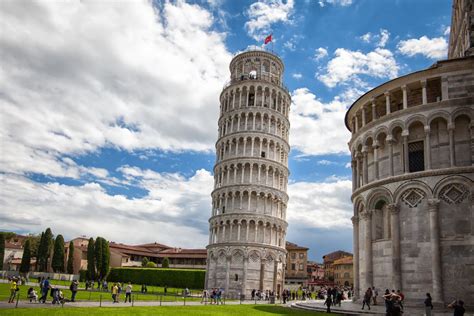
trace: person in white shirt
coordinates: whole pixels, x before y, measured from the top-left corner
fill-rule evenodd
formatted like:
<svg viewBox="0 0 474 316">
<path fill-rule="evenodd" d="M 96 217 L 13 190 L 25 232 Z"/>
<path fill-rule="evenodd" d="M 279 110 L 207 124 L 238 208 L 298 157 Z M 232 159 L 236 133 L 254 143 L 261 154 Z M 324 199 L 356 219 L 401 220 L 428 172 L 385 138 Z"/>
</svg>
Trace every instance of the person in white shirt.
<svg viewBox="0 0 474 316">
<path fill-rule="evenodd" d="M 131 283 L 130 281 L 126 287 L 125 292 L 126 296 L 125 297 L 125 304 L 127 301 L 128 298 L 128 302 L 131 303 L 132 286 Z"/>
</svg>

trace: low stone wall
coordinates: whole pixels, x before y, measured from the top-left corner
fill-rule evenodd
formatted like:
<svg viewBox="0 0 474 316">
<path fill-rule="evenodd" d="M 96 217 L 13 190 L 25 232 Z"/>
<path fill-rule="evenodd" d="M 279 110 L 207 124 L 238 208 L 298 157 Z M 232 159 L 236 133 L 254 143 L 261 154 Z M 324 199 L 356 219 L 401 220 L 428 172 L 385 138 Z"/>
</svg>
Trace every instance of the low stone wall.
<svg viewBox="0 0 474 316">
<path fill-rule="evenodd" d="M 67 281 L 71 281 L 75 279 L 79 280 L 79 274 L 71 274 L 57 273 L 35 272 L 29 272 L 26 276 L 30 279 L 34 279 L 40 277 L 45 277 L 45 278 L 49 277 L 50 279 Z M 16 276 L 20 276 L 20 272 L 16 271 L 8 271 L 0 270 L 0 277 L 2 278 L 6 278 Z M 24 276 L 23 273 L 22 276 Z"/>
</svg>

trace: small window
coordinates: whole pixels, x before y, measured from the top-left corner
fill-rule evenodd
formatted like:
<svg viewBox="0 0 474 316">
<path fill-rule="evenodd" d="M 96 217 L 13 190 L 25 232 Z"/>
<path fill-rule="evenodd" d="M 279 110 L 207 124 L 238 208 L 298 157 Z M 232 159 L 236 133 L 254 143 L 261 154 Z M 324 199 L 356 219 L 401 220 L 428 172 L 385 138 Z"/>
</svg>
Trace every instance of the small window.
<svg viewBox="0 0 474 316">
<path fill-rule="evenodd" d="M 299 270 L 302 271 L 304 270 L 304 265 L 303 264 L 299 264 Z"/>
<path fill-rule="evenodd" d="M 299 253 L 299 258 L 302 259 L 304 258 L 304 253 Z"/>
<path fill-rule="evenodd" d="M 235 281 L 238 281 L 239 277 L 238 278 L 238 274 L 235 274 Z"/>
<path fill-rule="evenodd" d="M 222 209 L 222 214 L 225 214 L 225 206 L 223 206 Z"/>
<path fill-rule="evenodd" d="M 264 151 L 261 152 L 261 157 L 264 158 L 265 158 L 266 155 Z"/>
<path fill-rule="evenodd" d="M 294 264 L 291 264 L 291 270 L 296 271 L 296 264 L 292 263 Z"/>
<path fill-rule="evenodd" d="M 296 259 L 296 253 L 292 253 L 291 256 L 292 259 Z"/>
<path fill-rule="evenodd" d="M 424 146 L 423 141 L 416 141 L 418 142 L 413 142 L 408 144 L 409 171 L 411 172 L 424 171 Z"/>
</svg>

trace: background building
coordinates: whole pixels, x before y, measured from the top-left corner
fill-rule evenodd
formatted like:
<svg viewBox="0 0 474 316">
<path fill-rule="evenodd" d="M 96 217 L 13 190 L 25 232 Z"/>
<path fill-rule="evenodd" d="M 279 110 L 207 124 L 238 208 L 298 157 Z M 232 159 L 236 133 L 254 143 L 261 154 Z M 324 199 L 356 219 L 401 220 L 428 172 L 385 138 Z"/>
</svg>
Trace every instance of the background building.
<svg viewBox="0 0 474 316">
<path fill-rule="evenodd" d="M 337 259 L 333 262 L 334 280 L 334 284 L 342 286 L 353 286 L 353 256 L 348 256 Z"/>
<path fill-rule="evenodd" d="M 474 97 L 474 56 L 468 57 L 469 50 L 460 49 L 453 38 L 448 55 L 457 58 L 438 62 L 428 69 L 416 72 L 390 81 L 364 94 L 351 106 L 346 115 L 346 125 L 353 134 L 349 144 L 352 156 L 354 218 L 354 281 L 356 296 L 360 297 L 362 289 L 372 286 L 383 288 L 401 289 L 409 300 L 419 301 L 423 299 L 426 292 L 430 292 L 437 303 L 449 302 L 454 298 L 465 298 L 468 304 L 474 304 L 468 298 L 474 297 L 474 215 L 473 207 L 474 171 L 474 136 L 473 119 Z M 472 13 L 472 1 L 454 1 L 453 23 Z M 457 30 L 458 25 L 452 25 L 452 38 L 460 36 L 467 42 L 472 33 Z M 459 15 L 459 8 L 469 9 Z"/>
<path fill-rule="evenodd" d="M 290 242 L 286 242 L 287 257 L 286 258 L 286 265 L 285 284 L 293 284 L 306 285 L 308 279 L 308 275 L 307 271 L 308 267 L 307 254 L 309 248 L 303 247 L 296 244 Z"/>
<path fill-rule="evenodd" d="M 324 272 L 324 279 L 327 281 L 334 282 L 335 278 L 334 263 L 335 260 L 345 257 L 352 257 L 352 254 L 348 252 L 340 250 L 337 251 L 333 252 L 332 252 L 323 256 Z"/>
<path fill-rule="evenodd" d="M 289 171 L 287 167 L 290 147 L 288 141 L 290 123 L 288 117 L 291 101 L 288 91 L 282 82 L 284 66 L 280 58 L 272 53 L 265 51 L 254 50 L 241 53 L 234 57 L 230 64 L 231 80 L 224 88 L 220 97 L 219 139 L 216 144 L 216 163 L 214 169 L 215 185 L 212 194 L 212 212 L 210 222 L 206 287 L 223 287 L 228 296 L 235 297 L 241 293 L 248 296 L 253 289 L 280 291 L 284 278 L 285 264 L 286 208 L 289 197 L 286 193 Z"/>
</svg>

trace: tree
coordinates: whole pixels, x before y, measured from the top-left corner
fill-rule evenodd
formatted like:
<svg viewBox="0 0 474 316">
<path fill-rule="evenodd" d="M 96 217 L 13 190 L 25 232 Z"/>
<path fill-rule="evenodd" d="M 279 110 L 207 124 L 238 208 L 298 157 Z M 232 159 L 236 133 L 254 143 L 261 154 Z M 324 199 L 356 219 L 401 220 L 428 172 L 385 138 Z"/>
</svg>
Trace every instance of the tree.
<svg viewBox="0 0 474 316">
<path fill-rule="evenodd" d="M 40 237 L 40 241 L 39 242 L 36 254 L 36 270 L 39 271 L 40 271 L 40 264 L 42 256 L 44 251 L 43 252 L 44 242 L 44 232 L 42 232 Z"/>
<path fill-rule="evenodd" d="M 74 245 L 72 239 L 69 244 L 69 249 L 67 265 L 67 273 L 69 274 L 73 274 L 74 272 Z"/>
<path fill-rule="evenodd" d="M 38 262 L 38 270 L 42 272 L 47 272 L 48 266 L 48 261 L 51 254 L 51 249 L 53 236 L 52 232 L 50 228 L 47 228 L 45 232 L 42 235 L 42 236 L 38 250 L 37 260 Z"/>
<path fill-rule="evenodd" d="M 109 271 L 110 261 L 110 255 L 109 242 L 102 238 L 102 255 L 101 262 L 102 260 L 101 269 L 101 278 L 105 278 L 107 275 Z"/>
<path fill-rule="evenodd" d="M 89 240 L 88 244 L 87 259 L 88 263 L 87 264 L 87 279 L 90 280 L 94 280 L 95 278 L 95 243 L 93 238 L 91 237 Z"/>
<path fill-rule="evenodd" d="M 5 236 L 2 232 L 0 235 L 0 269 L 4 270 L 3 269 L 4 258 L 5 248 Z"/>
<path fill-rule="evenodd" d="M 144 266 L 147 268 L 156 268 L 157 265 L 155 265 L 157 264 L 151 261 L 150 261 Z"/>
<path fill-rule="evenodd" d="M 32 235 L 32 234 L 28 236 L 26 240 L 29 240 L 30 242 L 30 252 L 33 257 L 37 255 L 40 242 L 40 234 L 36 235 Z"/>
<path fill-rule="evenodd" d="M 103 242 L 103 238 L 101 237 L 97 237 L 95 241 L 95 247 L 94 252 L 96 269 L 97 275 L 100 280 L 102 277 L 101 273 L 102 269 L 102 262 L 103 264 L 102 258 L 102 254 L 103 248 L 102 244 Z"/>
<path fill-rule="evenodd" d="M 54 251 L 52 259 L 52 267 L 54 272 L 58 272 L 62 273 L 65 271 L 64 264 L 65 260 L 64 256 L 65 252 L 64 245 L 64 239 L 63 237 L 60 233 L 56 238 L 54 244 Z"/>
<path fill-rule="evenodd" d="M 31 244 L 30 240 L 26 240 L 23 251 L 23 254 L 21 262 L 20 269 L 19 269 L 21 273 L 27 273 L 30 271 L 31 255 L 31 251 L 30 244 Z"/>
<path fill-rule="evenodd" d="M 165 257 L 162 262 L 162 268 L 169 268 L 169 261 L 168 257 Z"/>
<path fill-rule="evenodd" d="M 149 261 L 147 257 L 144 257 L 142 261 L 142 267 L 146 267 Z"/>
</svg>

